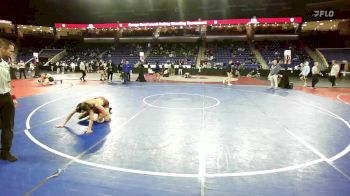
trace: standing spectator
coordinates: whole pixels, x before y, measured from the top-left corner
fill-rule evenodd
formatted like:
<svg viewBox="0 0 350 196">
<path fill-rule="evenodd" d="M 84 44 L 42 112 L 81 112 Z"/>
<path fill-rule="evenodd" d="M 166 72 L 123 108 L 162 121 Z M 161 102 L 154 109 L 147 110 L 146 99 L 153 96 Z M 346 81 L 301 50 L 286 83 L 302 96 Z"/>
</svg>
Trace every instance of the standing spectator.
<svg viewBox="0 0 350 196">
<path fill-rule="evenodd" d="M 108 66 L 107 61 L 102 61 L 102 64 L 104 76 L 104 80 L 107 80 L 108 72 Z"/>
<path fill-rule="evenodd" d="M 314 62 L 314 66 L 312 68 L 312 88 L 316 89 L 314 88 L 317 88 L 315 86 L 319 81 L 319 76 L 321 75 L 322 77 L 322 74 L 319 67 L 319 63 L 318 62 Z"/>
<path fill-rule="evenodd" d="M 293 87 L 293 83 L 290 83 L 289 78 L 289 73 L 287 65 L 284 69 L 285 70 L 280 71 L 282 72 L 280 76 L 281 76 L 281 77 L 278 87 L 288 89 L 292 89 Z"/>
<path fill-rule="evenodd" d="M 100 62 L 99 64 L 98 62 L 97 73 L 101 74 L 100 75 L 100 81 L 102 81 L 106 80 L 106 76 L 105 71 L 103 66 L 103 62 Z"/>
<path fill-rule="evenodd" d="M 304 85 L 302 85 L 306 87 L 307 85 L 307 77 L 310 72 L 310 69 L 309 62 L 306 61 L 302 66 L 301 69 L 301 73 L 298 75 L 302 76 L 300 78 L 304 83 Z"/>
<path fill-rule="evenodd" d="M 61 70 L 61 66 L 58 60 L 56 63 L 56 70 L 57 74 L 59 74 Z"/>
<path fill-rule="evenodd" d="M 124 64 L 120 63 L 117 65 L 117 73 L 121 73 L 122 71 L 122 65 Z"/>
<path fill-rule="evenodd" d="M 29 67 L 28 73 L 32 76 L 30 77 L 34 77 L 35 75 L 35 70 L 34 72 L 35 68 L 34 63 L 32 62 L 30 62 Z"/>
<path fill-rule="evenodd" d="M 80 77 L 80 80 L 83 80 L 85 83 L 86 79 L 85 81 L 86 71 L 86 67 L 83 61 L 81 61 L 79 67 L 80 70 L 82 74 L 82 77 Z"/>
<path fill-rule="evenodd" d="M 126 62 L 127 67 L 128 71 L 127 73 L 128 75 L 128 81 L 130 82 L 131 81 L 131 77 L 132 73 L 133 65 L 127 61 Z"/>
<path fill-rule="evenodd" d="M 133 64 L 132 64 L 127 61 L 125 62 L 128 64 L 129 68 L 129 74 L 128 72 L 129 77 L 129 81 L 130 81 L 132 74 Z"/>
<path fill-rule="evenodd" d="M 144 67 L 143 63 L 140 63 L 139 66 L 139 74 L 137 79 L 136 80 L 136 81 L 141 82 L 146 82 L 146 80 L 144 76 Z"/>
<path fill-rule="evenodd" d="M 107 64 L 107 68 L 108 74 L 107 78 L 109 81 L 109 78 L 112 83 L 113 75 L 113 65 L 111 60 L 109 60 Z"/>
<path fill-rule="evenodd" d="M 332 84 L 332 87 L 336 86 L 336 82 L 335 84 L 336 78 L 338 78 L 338 73 L 339 75 L 340 68 L 339 64 L 337 64 L 335 60 L 332 60 L 332 66 L 331 70 L 329 74 L 329 80 Z"/>
<path fill-rule="evenodd" d="M 130 74 L 131 64 L 130 66 L 127 60 L 126 62 L 123 66 L 123 74 L 122 72 L 123 79 L 123 83 L 126 84 L 129 80 L 130 82 Z"/>
<path fill-rule="evenodd" d="M 183 73 L 182 70 L 183 72 L 183 67 L 181 61 L 179 64 L 178 75 L 181 75 L 181 77 Z"/>
<path fill-rule="evenodd" d="M 62 70 L 62 74 L 66 73 L 64 72 L 67 71 L 67 65 L 65 61 L 62 61 L 61 64 Z"/>
<path fill-rule="evenodd" d="M 0 37 L 0 120 L 2 124 L 1 140 L 1 148 L 0 159 L 9 161 L 13 162 L 17 160 L 17 158 L 11 154 L 11 150 L 13 138 L 14 119 L 15 113 L 15 107 L 17 106 L 17 102 L 14 95 L 11 96 L 10 91 L 11 93 L 11 88 L 9 84 L 10 80 L 11 80 L 9 71 L 10 65 L 4 60 L 7 59 L 11 64 L 11 58 L 14 53 L 14 44 L 6 39 Z"/>
<path fill-rule="evenodd" d="M 51 62 L 49 62 L 49 65 L 51 69 L 51 70 L 53 74 L 54 68 L 54 64 Z"/>
<path fill-rule="evenodd" d="M 25 68 L 25 64 L 22 59 L 21 61 L 20 59 L 20 61 L 17 66 L 18 66 L 20 74 L 20 80 L 22 77 L 22 72 L 24 77 L 26 80 Z"/>
<path fill-rule="evenodd" d="M 88 64 L 87 66 L 88 72 L 92 73 L 93 72 L 93 68 L 94 62 L 91 60 Z"/>
<path fill-rule="evenodd" d="M 271 65 L 269 76 L 268 74 L 268 79 L 269 79 L 271 84 L 270 87 L 271 88 L 277 89 L 278 85 L 278 72 L 280 71 L 281 67 L 277 64 L 277 60 L 273 60 L 272 63 L 272 67 Z"/>
<path fill-rule="evenodd" d="M 156 77 L 156 81 L 160 81 L 160 74 L 161 70 L 158 62 L 156 62 L 156 66 L 154 70 Z"/>
<path fill-rule="evenodd" d="M 76 64 L 72 61 L 70 64 L 70 66 L 73 74 L 75 71 Z"/>
<path fill-rule="evenodd" d="M 230 86 L 232 85 L 230 81 L 232 77 L 233 73 L 234 75 L 233 70 L 233 68 L 231 64 L 229 64 L 226 66 L 226 70 L 227 78 L 223 80 L 223 84 L 224 84 L 228 83 L 226 84 Z"/>
</svg>

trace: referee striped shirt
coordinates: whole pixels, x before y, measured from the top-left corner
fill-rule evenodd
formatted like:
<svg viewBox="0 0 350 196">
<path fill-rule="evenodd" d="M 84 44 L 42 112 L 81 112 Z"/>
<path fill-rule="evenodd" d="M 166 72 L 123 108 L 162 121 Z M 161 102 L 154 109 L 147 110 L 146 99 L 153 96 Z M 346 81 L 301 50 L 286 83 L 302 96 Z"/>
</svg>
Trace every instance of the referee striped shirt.
<svg viewBox="0 0 350 196">
<path fill-rule="evenodd" d="M 0 94 L 4 94 L 10 92 L 11 90 L 10 84 L 9 83 L 11 80 L 10 73 L 9 71 L 10 67 L 8 63 L 2 59 L 0 59 Z"/>
</svg>

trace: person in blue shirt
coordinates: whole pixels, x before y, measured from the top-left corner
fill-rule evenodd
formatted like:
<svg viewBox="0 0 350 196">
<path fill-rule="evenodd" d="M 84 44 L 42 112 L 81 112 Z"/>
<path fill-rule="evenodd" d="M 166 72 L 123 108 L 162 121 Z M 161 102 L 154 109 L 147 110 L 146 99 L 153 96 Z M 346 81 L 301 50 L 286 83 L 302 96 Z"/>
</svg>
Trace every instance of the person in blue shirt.
<svg viewBox="0 0 350 196">
<path fill-rule="evenodd" d="M 130 81 L 130 70 L 132 70 L 132 65 L 128 63 L 130 62 L 127 61 L 126 62 L 123 66 L 123 80 L 124 80 L 123 82 L 124 84 L 129 81 Z"/>
</svg>

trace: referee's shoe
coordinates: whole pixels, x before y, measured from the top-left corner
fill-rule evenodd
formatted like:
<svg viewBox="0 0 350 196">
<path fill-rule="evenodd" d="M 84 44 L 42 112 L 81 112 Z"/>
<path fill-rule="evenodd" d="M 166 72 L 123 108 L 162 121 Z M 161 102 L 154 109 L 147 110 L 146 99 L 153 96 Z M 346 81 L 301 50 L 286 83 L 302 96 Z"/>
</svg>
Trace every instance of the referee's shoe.
<svg viewBox="0 0 350 196">
<path fill-rule="evenodd" d="M 6 153 L 2 151 L 1 150 L 1 154 L 0 159 L 2 160 L 6 160 L 10 162 L 14 162 L 17 161 L 17 157 L 13 156 L 12 154 L 8 152 L 9 153 Z"/>
</svg>

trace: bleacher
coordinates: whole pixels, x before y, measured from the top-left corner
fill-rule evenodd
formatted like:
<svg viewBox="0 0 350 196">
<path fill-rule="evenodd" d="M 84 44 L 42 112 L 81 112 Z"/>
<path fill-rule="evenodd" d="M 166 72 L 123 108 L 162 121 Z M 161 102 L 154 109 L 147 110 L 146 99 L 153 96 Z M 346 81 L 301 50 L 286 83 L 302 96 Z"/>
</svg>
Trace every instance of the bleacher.
<svg viewBox="0 0 350 196">
<path fill-rule="evenodd" d="M 36 52 L 40 52 L 41 49 L 39 48 L 21 48 L 21 49 L 18 53 L 16 57 L 16 61 L 19 62 L 21 60 L 23 60 L 25 62 L 29 61 L 32 57 L 33 59 L 33 53 Z"/>
<path fill-rule="evenodd" d="M 39 57 L 42 57 L 51 58 L 63 51 L 63 49 L 43 49 L 41 53 L 40 52 Z"/>
<path fill-rule="evenodd" d="M 266 41 L 262 42 L 257 42 L 255 43 L 256 47 L 260 52 L 264 58 L 266 62 L 270 65 L 273 60 L 278 60 L 281 65 L 285 65 L 288 67 L 294 67 L 307 60 L 307 61 L 312 62 L 311 58 L 307 55 L 306 51 L 304 51 L 302 43 L 297 41 L 285 41 L 281 42 L 275 41 Z M 284 51 L 287 50 L 291 50 L 291 64 L 284 64 Z"/>
<path fill-rule="evenodd" d="M 350 48 L 318 48 L 319 50 L 324 56 L 328 62 L 331 62 L 332 60 L 341 61 L 350 61 Z"/>
<path fill-rule="evenodd" d="M 114 64 L 118 64 L 124 59 L 128 61 L 129 61 L 129 63 L 133 64 L 137 63 L 140 59 L 139 54 L 139 52 L 145 52 L 145 54 L 147 50 L 147 46 L 144 44 L 119 44 L 121 45 L 114 46 L 109 49 L 104 55 L 102 58 L 105 60 L 109 60 L 110 58 Z"/>
<path fill-rule="evenodd" d="M 244 42 L 230 42 L 226 43 L 220 42 L 218 43 L 208 43 L 207 45 L 207 49 L 206 53 L 208 60 L 212 65 L 214 64 L 218 64 L 223 65 L 227 64 L 231 61 L 237 64 L 243 65 L 246 68 L 256 68 L 260 66 L 257 62 L 255 57 L 250 48 L 248 44 Z"/>
<path fill-rule="evenodd" d="M 67 52 L 68 54 L 63 58 L 61 60 L 69 62 L 70 61 L 80 62 L 81 61 L 89 61 L 100 58 L 99 55 L 104 51 L 108 48 L 107 47 L 89 46 L 81 46 L 71 49 L 67 50 Z"/>
<path fill-rule="evenodd" d="M 175 43 L 163 43 L 152 47 L 151 53 L 150 54 L 146 59 L 149 64 L 157 64 L 155 63 L 163 64 L 167 63 L 176 64 L 178 65 L 180 61 L 183 64 L 190 65 L 196 62 L 196 58 L 198 54 L 199 47 L 195 44 Z"/>
</svg>

